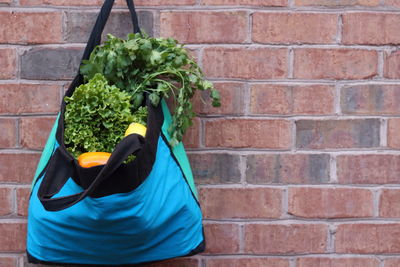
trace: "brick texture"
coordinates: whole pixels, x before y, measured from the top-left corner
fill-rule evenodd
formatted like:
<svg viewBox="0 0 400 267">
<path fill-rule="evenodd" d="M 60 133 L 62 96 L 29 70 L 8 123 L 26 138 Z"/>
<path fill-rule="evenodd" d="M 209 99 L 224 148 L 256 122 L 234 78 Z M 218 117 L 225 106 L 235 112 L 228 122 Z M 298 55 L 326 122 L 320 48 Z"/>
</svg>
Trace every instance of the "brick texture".
<svg viewBox="0 0 400 267">
<path fill-rule="evenodd" d="M 198 148 L 200 144 L 200 139 L 201 123 L 200 119 L 196 118 L 194 118 L 192 122 L 193 122 L 193 125 L 186 130 L 188 131 L 186 131 L 182 141 L 187 148 Z"/>
<path fill-rule="evenodd" d="M 2 152 L 0 155 L 0 182 L 16 182 L 26 184 L 30 184 L 32 180 L 35 170 L 41 154 L 35 153 L 22 153 L 6 152 Z"/>
<path fill-rule="evenodd" d="M 380 4 L 380 0 L 295 0 L 295 5 L 304 6 L 325 6 L 329 7 L 346 6 L 368 6 L 372 7 L 377 6 Z"/>
<path fill-rule="evenodd" d="M 0 79 L 7 79 L 14 78 L 16 73 L 16 51 L 15 49 L 5 48 L 6 49 L 1 48 L 0 51 Z"/>
<path fill-rule="evenodd" d="M 264 254 L 292 254 L 315 253 L 321 253 L 325 252 L 327 244 L 327 226 L 320 224 L 303 224 L 275 225 L 250 224 L 244 227 L 244 249 L 245 253 Z"/>
<path fill-rule="evenodd" d="M 340 218 L 363 217 L 373 217 L 373 196 L 371 191 L 362 189 L 332 188 L 305 188 L 289 188 L 289 204 L 288 213 L 294 216 L 309 218 Z"/>
<path fill-rule="evenodd" d="M 359 254 L 388 253 L 399 253 L 400 249 L 400 244 L 398 240 L 399 224 L 359 224 L 353 223 L 351 224 L 347 224 L 339 225 L 336 232 L 336 240 L 335 251 L 338 253 L 355 253 Z"/>
<path fill-rule="evenodd" d="M 261 258 L 254 257 L 250 258 L 239 258 L 217 259 L 219 258 L 211 259 L 207 259 L 206 264 L 207 267 L 250 267 L 257 266 L 280 267 L 289 267 L 289 260 L 285 259 L 277 258 Z"/>
<path fill-rule="evenodd" d="M 260 148 L 283 149 L 289 148 L 291 140 L 289 129 L 290 125 L 288 121 L 280 120 L 253 120 L 231 119 L 229 120 L 218 120 L 206 122 L 205 129 L 205 138 L 206 146 L 211 147 L 229 147 L 238 148 L 247 147 Z M 248 129 L 252 129 L 252 135 L 248 134 Z"/>
<path fill-rule="evenodd" d="M 16 263 L 17 265 L 17 260 L 16 258 L 6 257 L 0 257 L 0 261 L 2 265 L 0 266 L 5 267 L 13 267 L 17 266 Z"/>
<path fill-rule="evenodd" d="M 247 155 L 246 176 L 247 182 L 254 184 L 316 184 L 329 182 L 330 175 L 329 172 L 329 155 L 323 154 L 313 155 L 301 154 L 293 155 L 289 154 L 275 155 L 270 155 L 256 154 L 256 155 Z"/>
<path fill-rule="evenodd" d="M 331 120 L 333 121 L 325 120 L 324 121 L 318 120 L 302 120 L 296 122 L 296 147 L 302 149 L 329 149 L 352 148 L 363 148 L 378 147 L 380 140 L 379 132 L 380 130 L 380 124 L 379 120 L 373 119 L 368 119 L 364 120 Z"/>
<path fill-rule="evenodd" d="M 380 195 L 379 208 L 379 216 L 389 218 L 395 218 L 400 217 L 400 209 L 397 204 L 400 199 L 400 190 L 392 189 L 383 189 Z"/>
<path fill-rule="evenodd" d="M 247 33 L 247 20 L 248 20 L 246 12 L 162 12 L 160 20 L 160 35 L 166 37 L 170 36 L 175 38 L 182 43 L 242 43 L 246 41 Z"/>
<path fill-rule="evenodd" d="M 101 0 L 20 0 L 20 5 L 27 5 L 38 6 L 42 5 L 49 6 L 47 5 L 54 6 L 99 6 L 104 2 Z M 143 6 L 154 6 L 175 5 L 191 5 L 195 4 L 195 0 L 136 0 L 134 5 Z M 115 5 L 126 5 L 124 0 L 117 0 Z"/>
<path fill-rule="evenodd" d="M 385 259 L 384 262 L 384 266 L 387 267 L 396 267 L 400 265 L 400 259 L 398 258 L 388 258 L 390 259 Z"/>
<path fill-rule="evenodd" d="M 377 51 L 349 49 L 313 49 L 295 49 L 294 54 L 294 77 L 301 79 L 368 79 L 377 75 L 378 58 Z"/>
<path fill-rule="evenodd" d="M 323 44 L 334 43 L 336 39 L 337 23 L 338 18 L 337 15 L 331 14 L 326 14 L 304 13 L 299 14 L 287 13 L 262 13 L 261 12 L 253 14 L 253 29 L 252 33 L 254 42 L 261 43 L 321 43 Z M 302 27 L 295 27 L 301 23 Z"/>
<path fill-rule="evenodd" d="M 276 6 L 278 7 L 287 5 L 287 0 L 203 0 L 201 4 L 208 5 L 223 5 L 244 6 L 265 6 L 263 7 L 270 6 Z"/>
<path fill-rule="evenodd" d="M 400 137 L 398 134 L 400 130 L 400 119 L 396 119 L 389 119 L 388 122 L 388 134 L 387 138 L 388 146 L 389 148 L 398 149 L 400 148 Z"/>
<path fill-rule="evenodd" d="M 385 62 L 384 60 L 384 76 L 387 78 L 392 79 L 396 79 L 400 78 L 400 51 L 395 50 L 397 51 L 387 52 L 384 55 Z"/>
<path fill-rule="evenodd" d="M 205 253 L 222 254 L 234 254 L 239 252 L 240 241 L 239 234 L 239 225 L 235 224 L 204 224 L 205 237 L 209 245 L 207 245 Z"/>
<path fill-rule="evenodd" d="M 379 260 L 374 258 L 334 258 L 314 257 L 310 257 L 308 258 L 299 258 L 296 262 L 296 266 L 299 267 L 319 266 L 344 267 L 379 267 L 380 265 Z"/>
<path fill-rule="evenodd" d="M 276 114 L 280 115 L 301 114 L 307 114 L 311 115 L 322 114 L 332 114 L 334 111 L 334 89 L 330 86 L 320 85 L 298 86 L 277 85 L 265 84 L 257 84 L 251 87 L 251 98 L 250 109 L 253 114 Z"/>
<path fill-rule="evenodd" d="M 55 117 L 26 117 L 21 119 L 20 124 L 20 140 L 21 146 L 25 148 L 36 149 L 43 149 L 44 146 L 47 140 L 48 135 L 54 125 Z"/>
<path fill-rule="evenodd" d="M 21 253 L 25 251 L 25 244 L 26 228 L 26 224 L 20 223 L 0 223 L 0 236 L 2 236 L 0 243 L 0 250 L 6 252 L 19 252 Z"/>
<path fill-rule="evenodd" d="M 233 188 L 202 188 L 200 191 L 200 201 L 202 205 L 205 218 L 212 219 L 243 218 L 280 218 L 282 211 L 282 192 L 280 189 L 264 188 L 249 188 L 245 189 Z"/>
<path fill-rule="evenodd" d="M 12 195 L 12 189 L 10 188 L 0 188 L 0 204 L 1 202 L 0 211 L 0 216 L 3 216 L 11 214 L 13 212 Z"/>
<path fill-rule="evenodd" d="M 16 190 L 17 198 L 17 215 L 22 216 L 27 216 L 28 214 L 28 209 L 29 199 L 31 191 L 30 188 L 19 188 Z"/>
<path fill-rule="evenodd" d="M 11 148 L 16 147 L 17 126 L 17 121 L 16 119 L 8 118 L 0 118 L 0 148 Z"/>
<path fill-rule="evenodd" d="M 204 71 L 209 78 L 230 78 L 253 79 L 281 79 L 287 77 L 287 49 L 255 48 L 242 49 L 238 48 L 223 48 L 215 47 L 204 49 L 203 62 Z M 224 59 L 215 61 L 216 58 L 222 58 Z"/>
</svg>

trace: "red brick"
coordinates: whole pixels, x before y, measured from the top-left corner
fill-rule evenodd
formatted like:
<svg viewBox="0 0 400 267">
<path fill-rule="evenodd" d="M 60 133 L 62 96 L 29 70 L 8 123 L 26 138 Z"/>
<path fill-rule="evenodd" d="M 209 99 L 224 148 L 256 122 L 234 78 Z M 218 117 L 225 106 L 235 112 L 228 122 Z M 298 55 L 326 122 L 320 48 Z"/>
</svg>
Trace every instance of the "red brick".
<svg viewBox="0 0 400 267">
<path fill-rule="evenodd" d="M 17 266 L 17 258 L 5 257 L 0 257 L 0 262 L 2 267 L 13 267 Z"/>
<path fill-rule="evenodd" d="M 396 50 L 396 51 L 389 52 L 385 52 L 384 55 L 384 77 L 391 79 L 396 79 L 400 78 L 400 50 Z"/>
<path fill-rule="evenodd" d="M 59 110 L 60 98 L 59 86 L 52 85 L 28 84 L 2 84 L 0 87 L 0 114 L 10 114 L 33 113 L 45 113 L 56 112 Z"/>
<path fill-rule="evenodd" d="M 0 12 L 0 24 L 2 24 L 2 28 L 0 28 L 0 43 L 60 43 L 63 41 L 62 36 L 62 14 L 58 12 Z"/>
<path fill-rule="evenodd" d="M 362 44 L 375 45 L 396 44 L 400 44 L 400 34 L 397 26 L 400 22 L 400 15 L 396 14 L 372 13 L 348 13 L 343 15 L 343 33 L 342 42 L 345 44 Z"/>
<path fill-rule="evenodd" d="M 38 149 L 42 149 L 46 142 L 49 134 L 53 126 L 56 117 L 22 117 L 20 123 L 20 142 L 23 148 Z"/>
<path fill-rule="evenodd" d="M 400 253 L 400 241 L 399 237 L 400 229 L 400 224 L 385 224 L 344 224 L 337 227 L 335 242 L 335 250 L 337 253 L 358 254 L 367 254 Z"/>
<path fill-rule="evenodd" d="M 267 154 L 255 154 L 253 155 L 248 155 L 246 163 L 246 179 L 248 183 L 257 184 L 313 184 L 328 183 L 330 178 L 329 169 L 330 156 L 326 154 L 279 154 L 275 155 Z"/>
<path fill-rule="evenodd" d="M 280 189 L 266 188 L 202 188 L 200 191 L 200 202 L 202 206 L 203 214 L 206 219 L 246 218 L 280 218 L 282 211 L 282 192 Z"/>
<path fill-rule="evenodd" d="M 0 182 L 12 182 L 23 183 L 27 184 L 31 183 L 33 177 L 40 157 L 40 153 L 20 153 L 6 152 L 0 154 Z"/>
<path fill-rule="evenodd" d="M 386 85 L 372 84 L 370 85 L 360 85 L 344 87 L 341 92 L 341 108 L 343 113 L 350 114 L 383 115 L 381 114 L 394 115 L 400 115 L 400 108 L 398 104 L 400 99 L 400 87 L 395 85 Z"/>
<path fill-rule="evenodd" d="M 384 266 L 387 267 L 396 267 L 400 266 L 400 259 L 398 258 L 387 258 L 389 259 L 384 259 Z"/>
<path fill-rule="evenodd" d="M 288 213 L 297 217 L 314 218 L 344 218 L 367 217 L 373 217 L 373 196 L 371 190 L 359 189 L 335 188 L 309 188 L 289 188 L 289 206 Z"/>
<path fill-rule="evenodd" d="M 183 142 L 186 148 L 198 148 L 199 146 L 200 139 L 199 134 L 200 136 L 200 132 L 201 126 L 200 128 L 201 123 L 199 118 L 194 118 L 193 121 L 193 125 L 188 129 L 183 138 Z"/>
<path fill-rule="evenodd" d="M 205 127 L 205 138 L 206 146 L 211 147 L 225 147 L 242 148 L 246 147 L 257 148 L 284 149 L 288 149 L 291 144 L 290 124 L 288 121 L 280 120 L 267 120 L 245 119 L 218 119 L 220 120 L 207 121 Z M 251 134 L 249 131 L 251 128 Z"/>
<path fill-rule="evenodd" d="M 338 156 L 337 161 L 338 177 L 339 183 L 346 184 L 384 184 L 399 183 L 400 179 L 399 175 L 400 171 L 400 155 L 387 155 L 383 154 L 375 155 L 369 155 L 365 154 L 363 155 L 344 155 Z"/>
<path fill-rule="evenodd" d="M 1 202 L 0 209 L 0 216 L 2 216 L 10 214 L 13 212 L 12 201 L 12 189 L 8 188 L 0 188 L 0 204 Z"/>
<path fill-rule="evenodd" d="M 14 78 L 16 73 L 16 53 L 15 49 L 7 48 L 3 48 L 5 49 L 0 49 L 0 79 L 7 79 Z"/>
<path fill-rule="evenodd" d="M 199 114 L 214 115 L 226 115 L 230 114 L 239 115 L 244 113 L 244 92 L 245 88 L 243 83 L 215 83 L 214 86 L 219 91 L 221 98 L 221 107 L 213 107 L 211 99 L 208 92 L 203 91 L 195 95 L 193 103 L 194 107 L 194 111 Z"/>
<path fill-rule="evenodd" d="M 379 260 L 375 258 L 334 258 L 314 257 L 310 257 L 308 258 L 301 258 L 297 259 L 297 263 L 296 266 L 299 267 L 308 267 L 312 266 L 331 267 L 380 267 Z"/>
<path fill-rule="evenodd" d="M 162 12 L 160 16 L 160 35 L 163 36 L 175 38 L 182 43 L 242 43 L 246 41 L 247 35 L 247 22 L 248 18 L 246 12 L 240 11 L 238 12 Z"/>
<path fill-rule="evenodd" d="M 296 147 L 302 149 L 332 149 L 355 148 L 368 148 L 379 147 L 380 143 L 380 121 L 377 119 L 367 119 L 363 120 L 301 120 L 296 122 Z"/>
<path fill-rule="evenodd" d="M 265 13 L 258 12 L 253 15 L 253 27 L 252 33 L 254 42 L 263 43 L 307 43 L 311 44 L 320 43 L 324 44 L 335 43 L 336 39 L 338 15 L 334 14 L 300 13 Z M 303 25 L 300 27 L 297 25 Z"/>
<path fill-rule="evenodd" d="M 253 267 L 257 266 L 276 267 L 289 267 L 289 261 L 288 259 L 276 258 L 261 258 L 253 257 L 251 258 L 215 258 L 207 259 L 206 264 L 207 267 Z"/>
<path fill-rule="evenodd" d="M 27 216 L 28 214 L 28 207 L 30 195 L 31 191 L 30 188 L 18 188 L 16 192 L 17 194 L 17 215 L 22 216 Z"/>
<path fill-rule="evenodd" d="M 103 0 L 20 0 L 20 5 L 29 5 L 36 6 L 40 5 L 63 6 L 100 6 L 103 2 Z M 136 0 L 134 5 L 141 6 L 153 6 L 174 5 L 194 5 L 196 0 Z M 115 5 L 126 5 L 126 2 L 123 0 L 117 0 Z"/>
<path fill-rule="evenodd" d="M 1 235 L 0 244 L 0 250 L 3 252 L 24 252 L 25 250 L 26 224 L 22 223 L 0 223 L 0 237 Z"/>
<path fill-rule="evenodd" d="M 248 6 L 287 6 L 287 0 L 202 0 L 201 4 L 206 5 L 229 5 Z"/>
<path fill-rule="evenodd" d="M 8 118 L 0 118 L 0 148 L 12 148 L 16 146 L 16 131 L 17 133 L 16 126 L 17 121 L 16 119 Z"/>
<path fill-rule="evenodd" d="M 249 224 L 244 227 L 244 253 L 261 254 L 292 254 L 315 253 L 325 253 L 327 244 L 327 226 L 320 224 L 292 224 L 288 225 L 270 224 Z"/>
<path fill-rule="evenodd" d="M 193 258 L 177 258 L 175 259 L 174 259 L 158 262 L 151 264 L 143 264 L 143 267 L 188 267 L 198 267 L 199 265 L 199 259 Z"/>
<path fill-rule="evenodd" d="M 208 77 L 221 78 L 263 79 L 281 79 L 287 77 L 287 58 L 288 54 L 286 49 L 256 48 L 231 48 L 213 47 L 204 49 L 203 64 L 203 70 Z"/>
<path fill-rule="evenodd" d="M 240 241 L 239 234 L 239 225 L 235 224 L 205 224 L 204 227 L 205 234 L 205 238 L 207 241 L 206 249 L 205 253 L 220 254 L 234 254 L 239 252 L 239 246 Z"/>
<path fill-rule="evenodd" d="M 295 5 L 302 6 L 377 6 L 381 3 L 380 2 L 379 0 L 295 0 Z"/>
<path fill-rule="evenodd" d="M 319 85 L 297 86 L 282 85 L 262 84 L 257 84 L 251 87 L 251 98 L 250 109 L 253 114 L 278 114 L 282 115 L 297 114 L 308 114 L 312 115 L 319 114 L 334 114 L 334 88 L 331 86 Z"/>
<path fill-rule="evenodd" d="M 0 4 L 11 4 L 12 2 L 12 0 L 0 0 Z"/>
<path fill-rule="evenodd" d="M 400 119 L 396 118 L 394 118 L 388 120 L 388 135 L 387 140 L 388 146 L 389 148 L 398 149 L 400 148 L 400 134 L 399 136 L 400 128 Z"/>
<path fill-rule="evenodd" d="M 383 189 L 380 196 L 379 207 L 379 216 L 381 217 L 392 218 L 396 218 L 400 217 L 400 208 L 398 204 L 400 200 L 400 190 L 392 189 Z"/>
<path fill-rule="evenodd" d="M 397 0 L 385 0 L 384 4 L 387 6 L 400 7 L 400 2 Z"/>
<path fill-rule="evenodd" d="M 295 49 L 294 54 L 294 77 L 302 79 L 366 79 L 371 78 L 377 75 L 378 57 L 377 51 L 354 49 Z"/>
</svg>

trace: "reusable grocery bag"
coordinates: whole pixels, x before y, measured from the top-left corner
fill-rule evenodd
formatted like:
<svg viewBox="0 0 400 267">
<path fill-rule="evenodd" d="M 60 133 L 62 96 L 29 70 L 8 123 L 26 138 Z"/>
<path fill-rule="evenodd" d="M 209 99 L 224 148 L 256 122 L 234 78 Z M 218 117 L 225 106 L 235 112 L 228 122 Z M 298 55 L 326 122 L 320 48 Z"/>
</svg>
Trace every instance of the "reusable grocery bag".
<svg viewBox="0 0 400 267">
<path fill-rule="evenodd" d="M 147 130 L 145 137 L 135 134 L 127 135 L 115 148 L 107 164 L 83 169 L 77 161 L 66 149 L 64 142 L 64 115 L 66 103 L 62 101 L 61 110 L 50 134 L 39 163 L 32 186 L 29 207 L 27 241 L 27 251 L 28 261 L 32 263 L 63 264 L 116 265 L 141 263 L 197 254 L 205 249 L 201 212 L 190 166 L 182 142 L 172 148 L 169 144 L 170 138 L 167 130 L 171 122 L 171 116 L 166 102 L 162 100 L 158 106 L 153 106 L 147 98 L 146 103 L 148 109 Z M 106 0 L 102 7 L 82 58 L 87 60 L 95 46 L 100 44 L 101 35 L 112 8 L 114 0 Z M 134 5 L 131 0 L 127 0 L 135 32 L 140 31 Z M 83 77 L 78 73 L 65 95 L 71 96 L 75 88 L 83 83 Z M 131 154 L 136 156 L 135 160 L 129 163 L 124 163 Z"/>
</svg>

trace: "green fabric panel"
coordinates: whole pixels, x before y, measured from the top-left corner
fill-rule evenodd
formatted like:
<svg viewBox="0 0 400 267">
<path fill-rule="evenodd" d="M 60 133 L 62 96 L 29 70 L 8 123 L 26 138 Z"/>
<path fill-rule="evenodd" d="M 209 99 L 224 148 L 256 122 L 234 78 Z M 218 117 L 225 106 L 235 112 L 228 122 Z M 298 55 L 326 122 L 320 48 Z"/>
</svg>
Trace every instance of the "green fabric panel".
<svg viewBox="0 0 400 267">
<path fill-rule="evenodd" d="M 43 151 L 38 165 L 36 171 L 32 184 L 32 188 L 38 178 L 38 175 L 42 172 L 50 158 L 53 152 L 55 143 L 56 141 L 56 133 L 58 124 L 58 120 L 59 120 L 60 115 L 59 113 L 56 120 L 50 133 Z"/>
<path fill-rule="evenodd" d="M 189 161 L 186 154 L 183 143 L 181 141 L 179 144 L 175 146 L 172 150 L 174 155 L 178 161 L 182 169 L 187 180 L 191 190 L 198 200 L 198 196 L 192 172 Z M 164 116 L 164 122 L 162 126 L 162 130 L 164 134 L 168 141 L 171 139 L 171 138 L 168 132 L 169 125 L 171 124 L 172 120 L 172 118 L 170 112 L 166 103 L 163 99 L 161 103 Z"/>
</svg>

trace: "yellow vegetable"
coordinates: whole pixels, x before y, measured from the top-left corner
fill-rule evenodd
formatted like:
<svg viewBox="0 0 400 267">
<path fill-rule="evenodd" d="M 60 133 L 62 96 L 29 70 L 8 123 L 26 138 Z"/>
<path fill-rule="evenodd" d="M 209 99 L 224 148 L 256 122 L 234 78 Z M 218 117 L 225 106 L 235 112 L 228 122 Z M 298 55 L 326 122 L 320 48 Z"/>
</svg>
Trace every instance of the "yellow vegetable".
<svg viewBox="0 0 400 267">
<path fill-rule="evenodd" d="M 131 134 L 138 134 L 144 137 L 145 137 L 147 128 L 143 125 L 138 123 L 131 123 L 127 129 L 125 133 L 125 136 L 127 136 Z"/>
<path fill-rule="evenodd" d="M 79 165 L 85 168 L 87 168 L 100 165 L 105 165 L 110 157 L 111 155 L 111 153 L 103 152 L 89 152 L 81 154 L 78 158 L 78 161 Z"/>
</svg>

